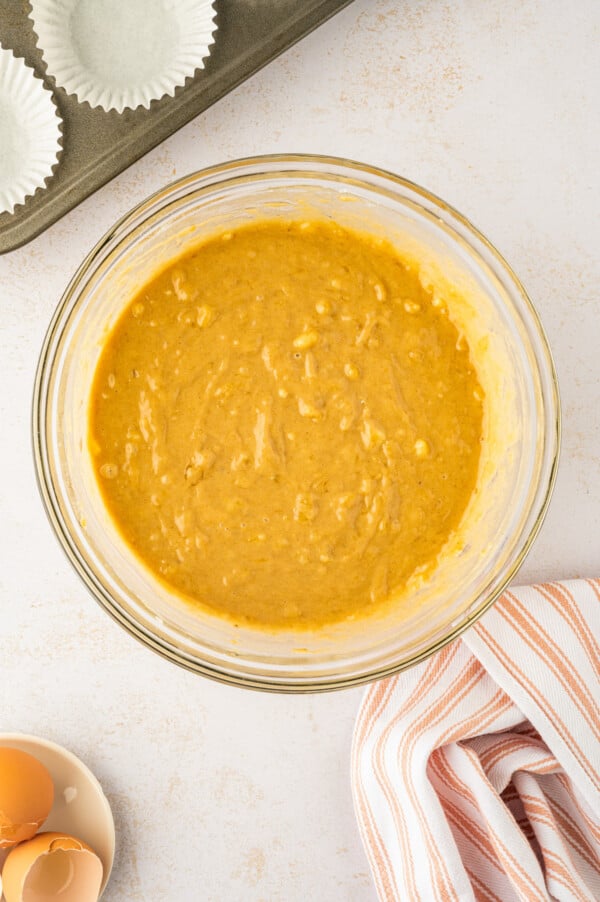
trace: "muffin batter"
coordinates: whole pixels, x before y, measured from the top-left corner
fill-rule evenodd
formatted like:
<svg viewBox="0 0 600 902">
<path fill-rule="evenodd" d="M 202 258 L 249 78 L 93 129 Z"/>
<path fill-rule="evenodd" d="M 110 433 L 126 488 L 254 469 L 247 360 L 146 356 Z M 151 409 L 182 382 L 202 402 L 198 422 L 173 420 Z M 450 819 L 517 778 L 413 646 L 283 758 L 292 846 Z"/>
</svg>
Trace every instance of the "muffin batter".
<svg viewBox="0 0 600 902">
<path fill-rule="evenodd" d="M 482 432 L 483 396 L 467 343 L 454 326 L 443 303 L 422 286 L 418 272 L 405 263 L 390 244 L 331 223 L 264 221 L 213 237 L 165 269 L 140 290 L 109 335 L 97 366 L 90 403 L 90 450 L 104 502 L 126 542 L 157 577 L 189 601 L 241 623 L 268 629 L 305 629 L 367 614 L 401 592 L 410 576 L 434 566 L 441 550 L 459 523 L 476 484 Z"/>
</svg>

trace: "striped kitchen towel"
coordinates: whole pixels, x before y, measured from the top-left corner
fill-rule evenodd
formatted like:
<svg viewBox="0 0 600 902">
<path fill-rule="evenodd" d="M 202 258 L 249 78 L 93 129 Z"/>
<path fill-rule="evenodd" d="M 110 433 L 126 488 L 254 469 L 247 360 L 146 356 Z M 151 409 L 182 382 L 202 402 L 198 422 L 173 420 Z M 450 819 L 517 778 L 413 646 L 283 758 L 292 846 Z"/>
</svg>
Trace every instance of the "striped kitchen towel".
<svg viewBox="0 0 600 902">
<path fill-rule="evenodd" d="M 356 723 L 352 759 L 352 781 L 355 810 L 380 900 L 410 902 L 437 900 L 479 900 L 498 902 L 550 900 L 600 900 L 600 580 L 579 580 L 510 590 L 463 636 L 423 663 L 367 689 Z"/>
</svg>

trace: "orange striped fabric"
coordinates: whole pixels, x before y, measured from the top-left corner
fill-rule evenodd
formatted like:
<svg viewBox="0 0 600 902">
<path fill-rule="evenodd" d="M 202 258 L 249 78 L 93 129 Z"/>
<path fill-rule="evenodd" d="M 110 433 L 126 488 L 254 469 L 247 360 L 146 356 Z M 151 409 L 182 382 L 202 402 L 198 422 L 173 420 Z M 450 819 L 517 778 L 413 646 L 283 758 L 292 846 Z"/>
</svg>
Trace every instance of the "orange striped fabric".
<svg viewBox="0 0 600 902">
<path fill-rule="evenodd" d="M 600 580 L 578 580 L 516 589 L 506 592 L 491 610 L 461 638 L 413 669 L 367 688 L 356 723 L 352 754 L 352 786 L 356 815 L 380 900 L 387 902 L 437 902 L 479 900 L 486 902 L 600 901 Z"/>
</svg>

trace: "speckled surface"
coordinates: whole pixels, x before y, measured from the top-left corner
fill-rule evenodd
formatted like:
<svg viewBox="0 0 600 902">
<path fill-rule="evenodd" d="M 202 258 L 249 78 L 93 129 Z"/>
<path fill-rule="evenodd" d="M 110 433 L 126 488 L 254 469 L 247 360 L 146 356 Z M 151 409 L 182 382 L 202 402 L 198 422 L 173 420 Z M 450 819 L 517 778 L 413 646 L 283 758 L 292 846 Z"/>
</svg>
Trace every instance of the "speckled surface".
<svg viewBox="0 0 600 902">
<path fill-rule="evenodd" d="M 597 246 L 600 188 L 597 174 L 600 6 L 593 0 L 580 0 L 566 8 L 563 0 L 461 0 L 359 0 L 120 176 L 29 245 L 0 259 L 0 421 L 1 425 L 0 729 L 40 734 L 71 748 L 97 773 L 113 805 L 118 833 L 117 860 L 105 902 L 338 902 L 373 902 L 375 896 L 353 818 L 348 777 L 349 746 L 360 691 L 295 699 L 230 690 L 179 670 L 137 645 L 94 604 L 71 571 L 46 521 L 35 485 L 30 447 L 30 402 L 37 354 L 50 316 L 71 274 L 89 249 L 120 214 L 174 177 L 227 158 L 272 151 L 324 152 L 352 157 L 390 168 L 430 188 L 469 216 L 496 244 L 522 278 L 547 328 L 559 372 L 564 412 L 563 452 L 557 487 L 545 525 L 518 580 L 599 575 L 600 567 L 600 267 Z"/>
</svg>

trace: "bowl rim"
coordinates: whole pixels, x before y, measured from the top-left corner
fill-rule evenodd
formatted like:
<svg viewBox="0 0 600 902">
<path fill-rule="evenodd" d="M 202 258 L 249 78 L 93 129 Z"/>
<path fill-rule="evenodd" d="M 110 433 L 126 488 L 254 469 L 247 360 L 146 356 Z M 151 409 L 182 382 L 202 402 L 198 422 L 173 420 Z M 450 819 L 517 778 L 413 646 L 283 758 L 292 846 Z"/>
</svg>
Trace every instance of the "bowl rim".
<svg viewBox="0 0 600 902">
<path fill-rule="evenodd" d="M 517 573 L 535 541 L 546 516 L 556 480 L 560 453 L 562 422 L 557 372 L 547 337 L 539 315 L 523 285 L 512 268 L 490 240 L 464 215 L 440 197 L 412 181 L 383 168 L 339 156 L 298 153 L 247 156 L 206 167 L 174 180 L 147 196 L 118 219 L 95 244 L 79 265 L 67 285 L 49 323 L 40 351 L 33 388 L 31 414 L 31 433 L 36 481 L 47 517 L 58 540 L 72 565 L 98 604 L 131 635 L 154 652 L 188 670 L 225 684 L 278 693 L 301 694 L 331 691 L 360 685 L 389 677 L 423 661 L 459 637 L 487 611 L 502 594 Z M 306 680 L 267 677 L 231 672 L 188 655 L 146 629 L 119 609 L 106 589 L 87 566 L 62 517 L 48 459 L 46 436 L 46 404 L 52 360 L 50 353 L 56 338 L 60 336 L 63 319 L 75 291 L 94 261 L 111 242 L 127 238 L 129 225 L 137 228 L 145 223 L 140 218 L 146 210 L 149 218 L 186 193 L 184 189 L 214 186 L 260 165 L 265 167 L 264 175 L 309 172 L 311 166 L 330 167 L 346 170 L 358 180 L 371 176 L 416 195 L 427 212 L 431 205 L 441 210 L 466 231 L 469 237 L 480 243 L 525 305 L 546 363 L 549 378 L 550 400 L 546 411 L 548 418 L 544 439 L 544 452 L 552 439 L 547 479 L 537 514 L 510 566 L 483 602 L 445 635 L 405 660 L 353 674 L 312 677 Z M 327 168 L 318 174 L 327 175 Z"/>
</svg>

